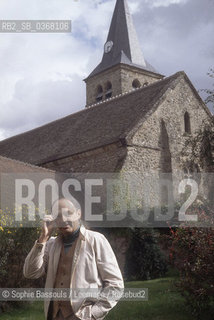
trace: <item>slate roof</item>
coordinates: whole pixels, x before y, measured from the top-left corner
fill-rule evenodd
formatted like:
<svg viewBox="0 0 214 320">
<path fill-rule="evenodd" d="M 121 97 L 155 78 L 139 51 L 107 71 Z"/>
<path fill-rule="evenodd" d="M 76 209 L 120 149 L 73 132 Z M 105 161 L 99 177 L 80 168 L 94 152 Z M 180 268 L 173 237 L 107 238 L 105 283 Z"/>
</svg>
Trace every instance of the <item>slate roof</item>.
<svg viewBox="0 0 214 320">
<path fill-rule="evenodd" d="M 83 152 L 119 141 L 124 140 L 140 121 L 155 110 L 159 103 L 161 98 L 169 87 L 174 87 L 181 77 L 184 77 L 185 73 L 181 72 L 172 76 L 156 82 L 146 87 L 134 90 L 129 93 L 116 97 L 110 99 L 96 105 L 47 124 L 29 131 L 4 140 L 0 142 L 0 155 L 26 162 L 33 164 L 40 165 L 47 162 Z"/>
<path fill-rule="evenodd" d="M 117 0 L 115 8 L 110 27 L 109 33 L 107 38 L 107 42 L 112 40 L 113 44 L 112 50 L 108 53 L 104 52 L 103 57 L 101 62 L 91 73 L 86 80 L 91 77 L 113 66 L 121 63 L 140 68 L 154 73 L 158 73 L 144 58 L 133 22 L 133 20 L 129 10 L 128 5 L 126 0 Z"/>
</svg>

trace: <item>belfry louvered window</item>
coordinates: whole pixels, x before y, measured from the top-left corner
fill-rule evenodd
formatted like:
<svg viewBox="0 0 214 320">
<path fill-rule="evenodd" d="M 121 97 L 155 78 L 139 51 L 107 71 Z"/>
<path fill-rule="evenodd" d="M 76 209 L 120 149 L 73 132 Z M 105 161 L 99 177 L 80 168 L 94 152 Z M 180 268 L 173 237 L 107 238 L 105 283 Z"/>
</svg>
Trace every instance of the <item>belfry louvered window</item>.
<svg viewBox="0 0 214 320">
<path fill-rule="evenodd" d="M 108 81 L 106 85 L 105 99 L 111 98 L 112 96 L 112 85 L 110 81 Z"/>
<path fill-rule="evenodd" d="M 98 102 L 103 100 L 103 89 L 101 85 L 100 84 L 97 88 L 96 102 L 97 101 Z"/>
<path fill-rule="evenodd" d="M 139 80 L 137 79 L 136 79 L 132 82 L 132 86 L 135 90 L 136 89 L 141 87 L 141 84 Z"/>
</svg>

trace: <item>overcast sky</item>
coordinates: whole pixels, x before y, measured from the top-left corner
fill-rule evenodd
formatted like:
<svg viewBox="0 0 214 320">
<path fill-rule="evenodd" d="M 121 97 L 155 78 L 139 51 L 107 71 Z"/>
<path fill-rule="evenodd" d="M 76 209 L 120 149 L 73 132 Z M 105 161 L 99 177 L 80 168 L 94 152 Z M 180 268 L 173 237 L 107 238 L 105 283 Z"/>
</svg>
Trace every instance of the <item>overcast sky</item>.
<svg viewBox="0 0 214 320">
<path fill-rule="evenodd" d="M 0 33 L 0 140 L 5 138 L 26 131 L 77 111 L 85 108 L 85 85 L 83 80 L 93 69 L 100 62 L 116 0 L 0 0 L 0 19 L 39 19 L 63 19 L 72 20 L 72 33 L 57 34 L 49 33 L 18 34 Z M 214 67 L 214 0 L 128 0 L 142 48 L 144 56 L 149 63 L 153 65 L 155 69 L 167 76 L 181 70 L 185 71 L 197 89 L 208 88 L 212 87 L 212 80 L 206 75 L 210 67 Z"/>
</svg>

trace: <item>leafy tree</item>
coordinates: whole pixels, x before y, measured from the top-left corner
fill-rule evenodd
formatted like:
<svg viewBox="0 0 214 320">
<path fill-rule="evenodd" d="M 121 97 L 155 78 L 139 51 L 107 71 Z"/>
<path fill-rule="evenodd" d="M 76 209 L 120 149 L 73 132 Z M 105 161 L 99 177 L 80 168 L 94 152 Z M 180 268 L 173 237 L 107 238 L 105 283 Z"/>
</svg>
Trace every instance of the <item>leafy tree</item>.
<svg viewBox="0 0 214 320">
<path fill-rule="evenodd" d="M 207 98 L 206 96 L 205 102 L 206 104 L 211 106 L 214 111 L 214 88 L 213 89 L 202 89 L 201 91 L 205 92 L 207 94 Z M 214 79 L 214 68 L 210 68 L 209 72 L 207 74 L 210 78 Z M 213 82 L 212 86 L 214 87 L 214 84 Z"/>
<path fill-rule="evenodd" d="M 185 224 L 181 227 L 174 230 L 171 228 L 171 233 L 169 237 L 171 242 L 170 251 L 170 258 L 171 262 L 178 270 L 180 275 L 176 285 L 181 294 L 185 297 L 187 305 L 190 309 L 195 319 L 204 319 L 205 314 L 213 315 L 214 309 L 214 297 L 213 274 L 214 254 L 213 256 L 214 246 L 214 225 L 213 212 L 202 206 L 197 209 L 192 210 L 191 214 L 197 212 L 198 216 L 210 226 L 206 228 L 189 227 Z M 212 315 L 210 319 L 213 319 Z"/>
<path fill-rule="evenodd" d="M 146 228 L 148 229 L 140 228 L 134 228 L 132 231 L 130 246 L 127 252 L 126 256 L 125 275 L 128 280 L 147 280 L 157 278 L 164 276 L 167 271 L 167 262 L 165 257 L 161 251 L 158 244 L 158 233 L 152 229 Z"/>
</svg>

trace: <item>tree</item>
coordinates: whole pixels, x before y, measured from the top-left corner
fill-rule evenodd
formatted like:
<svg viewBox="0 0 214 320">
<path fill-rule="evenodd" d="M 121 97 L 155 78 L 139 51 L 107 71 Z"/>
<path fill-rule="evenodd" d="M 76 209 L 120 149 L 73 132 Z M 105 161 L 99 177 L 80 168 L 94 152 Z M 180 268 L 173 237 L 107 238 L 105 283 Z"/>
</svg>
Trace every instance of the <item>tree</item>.
<svg viewBox="0 0 214 320">
<path fill-rule="evenodd" d="M 130 246 L 126 254 L 125 276 L 128 281 L 145 280 L 153 279 L 158 278 L 164 276 L 168 269 L 167 266 L 167 262 L 166 258 L 159 248 L 158 241 L 159 233 L 153 229 L 145 228 L 135 228 L 130 232 L 132 233 L 131 238 Z"/>
<path fill-rule="evenodd" d="M 214 88 L 213 89 L 202 89 L 201 91 L 205 92 L 207 96 L 205 100 L 205 102 L 206 104 L 211 106 L 214 111 Z M 210 78 L 214 79 L 214 68 L 210 68 L 207 74 Z M 214 84 L 213 82 L 212 86 L 214 87 Z"/>
<path fill-rule="evenodd" d="M 205 228 L 190 227 L 184 223 L 181 227 L 176 229 L 170 228 L 171 233 L 168 237 L 170 245 L 170 257 L 171 263 L 179 270 L 179 280 L 176 280 L 176 286 L 180 292 L 185 298 L 188 307 L 192 312 L 195 319 L 204 319 L 206 315 L 210 314 L 210 319 L 213 319 L 212 315 L 214 311 L 214 297 L 213 274 L 214 254 L 213 256 L 214 246 L 214 224 L 213 213 L 205 206 L 201 205 L 189 211 L 189 214 L 196 213 L 202 221 L 206 221 L 209 227 Z"/>
</svg>

